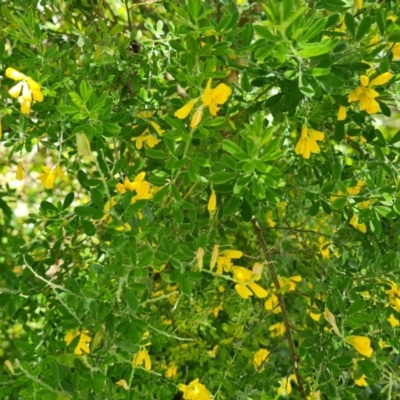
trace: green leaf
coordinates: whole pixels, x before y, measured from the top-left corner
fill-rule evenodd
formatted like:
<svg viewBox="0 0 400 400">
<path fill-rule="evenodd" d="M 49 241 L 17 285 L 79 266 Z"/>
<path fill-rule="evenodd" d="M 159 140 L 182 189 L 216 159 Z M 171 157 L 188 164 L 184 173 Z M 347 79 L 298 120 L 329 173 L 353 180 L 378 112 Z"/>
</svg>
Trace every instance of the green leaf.
<svg viewBox="0 0 400 400">
<path fill-rule="evenodd" d="M 101 219 L 103 216 L 103 211 L 99 210 L 89 206 L 76 206 L 74 210 L 76 214 L 82 217 L 91 217 L 95 219 Z"/>
<path fill-rule="evenodd" d="M 128 306 L 130 310 L 131 311 L 135 313 L 139 308 L 139 304 L 137 299 L 135 295 L 132 290 L 127 289 L 126 292 L 126 299 Z"/>
<path fill-rule="evenodd" d="M 386 28 L 386 19 L 384 13 L 381 8 L 377 8 L 375 12 L 375 17 L 377 25 L 382 36 L 385 34 Z"/>
<path fill-rule="evenodd" d="M 367 305 L 366 301 L 362 299 L 358 299 L 352 303 L 348 310 L 348 315 L 351 315 L 359 312 L 365 309 Z"/>
<path fill-rule="evenodd" d="M 62 208 L 64 210 L 69 207 L 72 203 L 74 199 L 75 196 L 73 192 L 71 192 L 67 194 L 64 200 Z"/>
<path fill-rule="evenodd" d="M 336 199 L 332 202 L 332 207 L 335 209 L 341 209 L 346 205 L 347 201 L 347 197 L 340 197 Z"/>
<path fill-rule="evenodd" d="M 232 180 L 238 177 L 238 174 L 233 172 L 226 172 L 222 171 L 220 172 L 216 172 L 212 174 L 208 177 L 208 180 L 213 184 L 222 184 Z"/>
<path fill-rule="evenodd" d="M 382 232 L 382 225 L 380 220 L 379 215 L 374 209 L 372 213 L 371 211 L 370 222 L 371 231 L 377 236 L 380 236 Z"/>
<path fill-rule="evenodd" d="M 373 17 L 367 16 L 365 17 L 364 17 L 359 25 L 356 36 L 356 40 L 359 41 L 368 33 L 370 29 L 373 22 L 374 22 L 372 18 Z"/>
<path fill-rule="evenodd" d="M 329 88 L 339 88 L 343 87 L 344 83 L 343 79 L 333 74 L 327 74 L 323 76 L 320 76 L 315 78 L 325 86 Z"/>
<path fill-rule="evenodd" d="M 276 37 L 274 35 L 270 30 L 270 29 L 264 26 L 260 25 L 254 25 L 254 29 L 257 35 L 258 35 L 264 39 L 265 39 L 271 42 L 275 42 L 276 41 Z"/>
<path fill-rule="evenodd" d="M 300 48 L 298 52 L 299 55 L 303 58 L 309 58 L 318 56 L 332 51 L 338 42 L 337 40 L 326 39 L 326 40 L 317 43 L 313 43 L 299 44 Z"/>
<path fill-rule="evenodd" d="M 183 293 L 189 296 L 192 294 L 192 286 L 190 281 L 187 277 L 186 275 L 182 274 L 180 277 L 179 281 L 181 289 Z"/>
<path fill-rule="evenodd" d="M 344 21 L 347 29 L 352 36 L 355 37 L 355 23 L 354 18 L 350 13 L 346 12 L 345 14 Z"/>
<path fill-rule="evenodd" d="M 234 157 L 239 160 L 247 160 L 249 159 L 249 155 L 244 152 L 238 145 L 233 142 L 229 140 L 224 140 L 223 139 L 222 144 L 223 149 L 229 153 Z"/>
<path fill-rule="evenodd" d="M 308 42 L 311 38 L 312 40 L 315 36 L 319 35 L 326 25 L 327 21 L 327 19 L 325 18 L 321 18 L 314 22 L 314 23 L 311 27 L 304 31 L 304 32 L 299 40 L 301 42 Z"/>
<path fill-rule="evenodd" d="M 82 220 L 81 223 L 84 232 L 87 236 L 91 236 L 95 235 L 96 231 L 96 229 L 94 225 L 90 221 L 86 220 Z"/>
</svg>

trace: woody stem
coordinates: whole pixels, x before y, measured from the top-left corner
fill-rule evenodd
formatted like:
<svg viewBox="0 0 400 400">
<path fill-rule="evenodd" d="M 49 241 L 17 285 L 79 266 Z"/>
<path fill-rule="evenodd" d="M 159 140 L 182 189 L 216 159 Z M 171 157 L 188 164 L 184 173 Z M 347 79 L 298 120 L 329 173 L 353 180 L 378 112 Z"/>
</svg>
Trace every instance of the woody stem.
<svg viewBox="0 0 400 400">
<path fill-rule="evenodd" d="M 277 297 L 282 313 L 284 324 L 286 329 L 285 334 L 288 344 L 294 371 L 297 381 L 298 389 L 303 399 L 306 399 L 306 395 L 299 369 L 299 363 L 298 365 L 299 358 L 297 354 L 292 334 L 292 326 L 289 318 L 283 296 L 280 292 L 281 287 L 279 282 L 277 273 L 275 269 L 274 264 L 269 252 L 259 224 L 256 218 L 252 217 L 252 222 L 255 232 L 267 262 L 267 266 L 275 287 Z"/>
</svg>

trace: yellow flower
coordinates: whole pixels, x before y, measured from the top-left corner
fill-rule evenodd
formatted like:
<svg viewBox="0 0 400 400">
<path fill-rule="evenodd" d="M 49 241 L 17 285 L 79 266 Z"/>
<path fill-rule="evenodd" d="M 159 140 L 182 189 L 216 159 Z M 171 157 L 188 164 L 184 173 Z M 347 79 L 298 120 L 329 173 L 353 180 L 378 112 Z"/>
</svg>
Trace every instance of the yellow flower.
<svg viewBox="0 0 400 400">
<path fill-rule="evenodd" d="M 172 379 L 177 375 L 177 365 L 173 362 L 171 362 L 168 367 L 166 372 L 165 375 L 167 378 Z"/>
<path fill-rule="evenodd" d="M 350 221 L 350 224 L 356 229 L 363 233 L 366 233 L 367 229 L 366 224 L 362 223 L 358 223 L 358 217 L 355 215 L 353 215 Z"/>
<path fill-rule="evenodd" d="M 90 143 L 87 137 L 84 133 L 79 134 L 77 132 L 76 137 L 77 153 L 85 160 L 90 161 L 94 158 L 93 153 L 92 154 Z"/>
<path fill-rule="evenodd" d="M 6 72 L 6 76 L 9 78 L 19 82 L 8 91 L 11 97 L 15 98 L 19 97 L 21 104 L 21 112 L 24 114 L 29 114 L 31 109 L 32 97 L 35 101 L 42 102 L 43 100 L 43 94 L 41 93 L 39 84 L 31 78 L 12 68 L 7 68 Z"/>
<path fill-rule="evenodd" d="M 215 318 L 218 318 L 219 312 L 223 310 L 223 307 L 222 302 L 221 304 L 215 307 L 214 307 L 210 310 L 212 314 L 213 314 Z"/>
<path fill-rule="evenodd" d="M 374 79 L 370 82 L 368 77 L 364 75 L 360 75 L 360 80 L 361 86 L 356 87 L 354 90 L 349 93 L 348 102 L 354 102 L 359 101 L 361 111 L 365 110 L 369 114 L 373 114 L 379 112 L 380 108 L 379 103 L 375 100 L 379 95 L 379 93 L 372 89 L 372 87 L 385 84 L 392 78 L 392 73 L 387 72 L 380 75 Z"/>
<path fill-rule="evenodd" d="M 357 386 L 362 387 L 367 387 L 368 385 L 367 381 L 366 380 L 366 376 L 363 374 L 359 379 L 355 379 L 354 377 L 354 373 L 352 372 L 351 371 L 351 376 L 354 380 L 354 382 Z"/>
<path fill-rule="evenodd" d="M 369 338 L 362 336 L 349 336 L 346 338 L 346 342 L 353 346 L 356 350 L 358 352 L 364 356 L 367 357 L 371 357 L 373 350 L 371 346 L 371 342 Z"/>
<path fill-rule="evenodd" d="M 65 341 L 68 346 L 73 340 L 73 339 L 79 335 L 79 341 L 77 345 L 74 350 L 74 353 L 79 355 L 83 354 L 82 351 L 86 353 L 90 353 L 90 350 L 87 344 L 87 343 L 91 341 L 91 337 L 86 334 L 90 332 L 87 330 L 80 331 L 76 330 L 70 330 L 65 337 Z"/>
<path fill-rule="evenodd" d="M 283 396 L 288 397 L 292 391 L 292 388 L 290 380 L 283 378 L 280 382 L 280 386 L 277 390 L 277 395 L 279 396 Z"/>
<path fill-rule="evenodd" d="M 396 327 L 396 326 L 400 325 L 400 321 L 394 317 L 393 312 L 388 319 L 387 319 L 389 323 L 390 323 L 392 327 Z"/>
<path fill-rule="evenodd" d="M 392 52 L 395 60 L 398 60 L 400 57 L 400 43 L 396 43 L 392 48 Z"/>
<path fill-rule="evenodd" d="M 361 210 L 369 208 L 371 205 L 371 201 L 369 200 L 368 200 L 358 203 L 359 209 Z"/>
<path fill-rule="evenodd" d="M 232 270 L 234 277 L 238 282 L 235 286 L 235 288 L 238 293 L 240 297 L 246 299 L 254 294 L 259 298 L 264 298 L 268 296 L 268 292 L 260 286 L 253 281 L 258 281 L 261 277 L 260 275 L 256 275 L 251 271 L 243 267 L 237 266 L 233 266 Z"/>
<path fill-rule="evenodd" d="M 270 353 L 271 352 L 266 349 L 259 349 L 254 355 L 254 364 L 256 369 L 260 372 L 264 370 L 264 366 L 265 362 L 269 356 Z"/>
<path fill-rule="evenodd" d="M 57 164 L 58 165 L 50 169 L 49 167 L 42 167 L 42 172 L 39 176 L 38 178 L 42 184 L 46 189 L 51 189 L 54 187 L 54 183 L 57 178 L 63 179 L 64 177 L 64 173 L 59 165 Z"/>
<path fill-rule="evenodd" d="M 211 400 L 211 395 L 210 393 L 204 385 L 200 383 L 198 378 L 189 383 L 189 385 L 179 384 L 178 387 L 179 391 L 183 392 L 183 399 L 186 400 Z"/>
<path fill-rule="evenodd" d="M 146 370 L 151 370 L 151 360 L 149 356 L 148 352 L 146 348 L 142 347 L 140 351 L 136 354 L 134 356 L 132 361 L 132 365 L 135 366 L 141 366 L 143 363 Z"/>
<path fill-rule="evenodd" d="M 311 153 L 319 153 L 320 149 L 316 141 L 320 141 L 324 139 L 324 133 L 311 129 L 309 129 L 305 126 L 303 126 L 302 129 L 301 137 L 296 146 L 295 151 L 296 154 L 301 155 L 306 159 L 310 158 Z"/>
<path fill-rule="evenodd" d="M 219 345 L 215 345 L 212 350 L 207 351 L 207 355 L 208 354 L 210 358 L 215 358 L 216 356 L 216 354 L 219 348 Z"/>
<path fill-rule="evenodd" d="M 219 84 L 215 89 L 211 89 L 212 79 L 209 79 L 207 83 L 206 88 L 202 95 L 202 101 L 204 106 L 209 108 L 211 115 L 216 116 L 219 110 L 218 106 L 224 104 L 228 99 L 232 92 L 232 89 L 224 83 Z"/>
<path fill-rule="evenodd" d="M 362 10 L 363 4 L 363 0 L 355 0 L 355 4 L 356 8 L 360 10 L 361 8 Z"/>
<path fill-rule="evenodd" d="M 195 112 L 191 120 L 190 127 L 194 129 L 195 128 L 198 126 L 202 119 L 203 113 L 203 107 L 199 107 Z"/>
<path fill-rule="evenodd" d="M 338 111 L 337 120 L 340 121 L 345 120 L 347 115 L 346 107 L 342 106 L 340 106 Z"/>
<path fill-rule="evenodd" d="M 23 180 L 24 177 L 24 173 L 21 162 L 18 162 L 17 167 L 16 175 L 16 179 L 20 181 Z"/>
<path fill-rule="evenodd" d="M 211 193 L 207 207 L 207 210 L 210 212 L 212 212 L 216 210 L 217 206 L 217 200 L 216 195 L 214 190 L 212 189 Z"/>
<path fill-rule="evenodd" d="M 191 100 L 185 105 L 174 113 L 174 116 L 180 119 L 184 119 L 189 115 L 198 99 L 194 99 L 192 100 Z"/>
<path fill-rule="evenodd" d="M 160 140 L 152 135 L 149 129 L 147 128 L 141 135 L 137 137 L 134 137 L 130 140 L 135 141 L 136 149 L 142 149 L 144 143 L 146 143 L 148 147 L 153 148 L 160 142 Z M 163 136 L 165 132 L 156 122 L 152 121 L 151 120 L 150 125 L 152 126 L 159 136 Z M 145 118 L 149 118 L 152 117 L 153 113 L 151 112 L 141 112 L 140 115 Z"/>
<path fill-rule="evenodd" d="M 278 298 L 273 292 L 269 291 L 268 292 L 268 297 L 264 305 L 264 308 L 268 311 L 272 311 L 272 313 L 277 314 L 281 312 L 281 307 L 279 306 L 279 302 Z"/>
<path fill-rule="evenodd" d="M 222 275 L 224 269 L 225 272 L 229 272 L 232 266 L 233 266 L 232 259 L 234 259 L 241 258 L 243 254 L 241 251 L 235 250 L 225 250 L 220 253 L 220 255 L 218 255 L 218 250 L 219 249 L 214 246 L 212 257 L 212 262 L 210 263 L 210 269 L 212 269 L 215 264 L 213 257 L 215 256 L 214 251 L 216 248 L 217 256 L 216 254 L 217 260 L 216 258 L 217 268 L 217 274 Z"/>
<path fill-rule="evenodd" d="M 214 245 L 210 262 L 210 268 L 211 272 L 217 262 L 219 251 L 219 245 Z M 222 275 L 222 270 L 221 273 Z"/>
<path fill-rule="evenodd" d="M 296 276 L 292 276 L 288 278 L 280 276 L 278 276 L 278 280 L 281 288 L 285 287 L 283 286 L 288 286 L 287 291 L 294 291 L 296 288 L 297 283 L 302 281 L 302 277 L 298 275 Z"/>
<path fill-rule="evenodd" d="M 131 203 L 135 203 L 138 200 L 144 199 L 148 199 L 152 198 L 153 194 L 151 191 L 150 183 L 144 180 L 146 172 L 141 172 L 135 177 L 133 181 L 130 181 L 126 176 L 123 184 L 119 183 L 116 186 L 118 193 L 123 194 L 128 190 L 136 193 L 131 199 Z"/>
<path fill-rule="evenodd" d="M 330 242 L 325 240 L 322 236 L 318 238 L 319 247 L 320 253 L 323 259 L 329 259 L 330 257 L 330 250 L 328 244 L 329 246 Z"/>
<path fill-rule="evenodd" d="M 125 390 L 129 390 L 129 387 L 127 383 L 124 379 L 119 380 L 117 383 L 116 381 L 116 385 L 123 387 Z"/>
<path fill-rule="evenodd" d="M 287 331 L 283 322 L 279 322 L 270 326 L 268 329 L 271 333 L 271 337 L 275 337 L 285 335 L 283 334 Z"/>
<path fill-rule="evenodd" d="M 363 187 L 365 186 L 365 182 L 362 180 L 357 180 L 357 185 L 355 187 L 351 187 L 347 188 L 347 191 L 349 195 L 358 195 Z"/>
<path fill-rule="evenodd" d="M 267 212 L 266 216 L 266 220 L 268 227 L 271 227 L 272 228 L 276 226 L 276 222 L 275 221 L 274 222 L 272 218 L 273 214 L 273 211 L 271 210 Z"/>
<path fill-rule="evenodd" d="M 317 322 L 320 320 L 321 314 L 319 314 L 313 313 L 311 309 L 307 311 L 309 312 L 308 313 L 313 320 Z M 312 306 L 312 308 L 316 308 L 315 302 Z"/>
<path fill-rule="evenodd" d="M 391 285 L 391 289 L 384 292 L 387 294 L 388 294 L 390 306 L 395 310 L 398 312 L 400 312 L 400 291 L 396 284 L 394 283 L 390 283 Z"/>
<path fill-rule="evenodd" d="M 209 79 L 207 83 L 206 87 L 201 96 L 202 104 L 196 111 L 191 119 L 190 128 L 196 128 L 202 120 L 203 112 L 204 107 L 208 107 L 210 111 L 211 115 L 216 116 L 220 108 L 219 106 L 225 103 L 228 99 L 232 92 L 232 89 L 222 82 L 213 89 L 211 87 L 212 83 L 212 79 Z M 186 104 L 174 113 L 174 116 L 180 119 L 185 119 L 189 115 L 198 99 L 198 98 L 191 100 Z"/>
</svg>

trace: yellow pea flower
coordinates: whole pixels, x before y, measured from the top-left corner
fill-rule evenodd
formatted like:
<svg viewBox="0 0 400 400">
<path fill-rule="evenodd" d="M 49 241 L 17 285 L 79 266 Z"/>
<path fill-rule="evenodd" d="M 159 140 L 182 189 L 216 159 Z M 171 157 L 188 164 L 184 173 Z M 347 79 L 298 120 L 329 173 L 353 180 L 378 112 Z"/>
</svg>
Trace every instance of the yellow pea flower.
<svg viewBox="0 0 400 400">
<path fill-rule="evenodd" d="M 254 355 L 254 362 L 255 368 L 259 371 L 257 372 L 262 372 L 264 369 L 265 360 L 269 357 L 270 353 L 271 352 L 266 349 L 259 349 Z"/>
<path fill-rule="evenodd" d="M 194 129 L 195 128 L 198 126 L 202 119 L 203 113 L 203 107 L 201 107 L 197 109 L 192 118 L 190 125 L 190 127 Z"/>
<path fill-rule="evenodd" d="M 251 271 L 243 267 L 237 266 L 233 266 L 232 270 L 234 277 L 238 282 L 235 286 L 235 288 L 240 297 L 246 299 L 254 294 L 259 298 L 264 298 L 268 296 L 268 292 L 263 288 L 253 281 L 258 281 L 261 277 L 260 275 L 256 275 Z"/>
<path fill-rule="evenodd" d="M 203 109 L 208 107 L 212 116 L 216 116 L 220 108 L 219 106 L 223 104 L 227 101 L 229 97 L 232 93 L 232 89 L 222 82 L 213 89 L 211 88 L 212 84 L 212 79 L 209 79 L 206 85 L 206 87 L 201 96 L 202 104 L 196 111 L 191 120 L 190 127 L 194 129 L 199 125 L 202 119 L 203 113 Z M 180 119 L 185 119 L 189 115 L 199 98 L 191 100 L 182 107 L 175 112 L 174 116 Z"/>
<path fill-rule="evenodd" d="M 192 100 L 191 100 L 185 105 L 174 113 L 174 116 L 180 119 L 184 119 L 189 115 L 198 99 L 194 99 Z"/>
<path fill-rule="evenodd" d="M 212 212 L 216 210 L 217 206 L 217 200 L 216 195 L 214 190 L 212 189 L 211 193 L 207 207 L 207 210 L 210 212 Z"/>
<path fill-rule="evenodd" d="M 147 350 L 144 348 L 143 348 L 133 357 L 132 364 L 134 366 L 141 366 L 143 363 L 146 370 L 151 370 L 151 360 Z"/>
<path fill-rule="evenodd" d="M 87 330 L 80 331 L 76 330 L 70 330 L 65 337 L 65 341 L 67 345 L 69 345 L 75 337 L 79 335 L 79 341 L 77 345 L 74 350 L 74 353 L 80 355 L 84 353 L 82 352 L 89 353 L 90 353 L 90 350 L 87 344 L 91 341 L 91 340 L 90 336 L 86 335 L 90 332 Z"/>
<path fill-rule="evenodd" d="M 276 337 L 284 335 L 286 331 L 286 328 L 283 322 L 279 322 L 270 326 L 268 329 L 271 333 L 271 337 Z"/>
<path fill-rule="evenodd" d="M 348 100 L 350 102 L 354 102 L 358 101 L 360 104 L 360 109 L 361 111 L 365 110 L 368 114 L 374 114 L 380 111 L 379 103 L 374 99 L 379 97 L 379 93 L 372 89 L 372 87 L 386 84 L 392 77 L 392 73 L 387 72 L 380 75 L 374 79 L 370 82 L 368 77 L 364 75 L 360 75 L 360 86 L 356 87 L 354 90 L 349 93 Z"/>
<path fill-rule="evenodd" d="M 211 394 L 208 390 L 204 385 L 200 383 L 198 378 L 196 378 L 196 379 L 189 383 L 189 385 L 179 384 L 178 387 L 179 391 L 183 392 L 183 399 L 186 400 L 211 400 Z"/>
<path fill-rule="evenodd" d="M 340 106 L 338 112 L 337 119 L 338 121 L 342 121 L 346 119 L 347 115 L 346 107 L 342 106 Z"/>
<path fill-rule="evenodd" d="M 170 379 L 173 379 L 177 374 L 177 365 L 173 362 L 171 362 L 165 374 L 166 377 Z"/>
<path fill-rule="evenodd" d="M 16 179 L 20 181 L 24 178 L 24 173 L 21 162 L 18 162 L 17 167 L 16 175 Z"/>
<path fill-rule="evenodd" d="M 366 357 L 371 357 L 373 352 L 370 339 L 364 336 L 349 336 L 346 338 L 346 342 L 354 347 L 356 351 Z"/>
<path fill-rule="evenodd" d="M 18 97 L 21 103 L 21 112 L 26 115 L 30 113 L 31 109 L 32 100 L 32 96 L 35 101 L 42 102 L 43 100 L 43 95 L 41 92 L 39 84 L 31 78 L 12 68 L 7 68 L 6 72 L 6 76 L 9 78 L 19 82 L 8 91 L 11 97 L 16 98 Z"/>
<path fill-rule="evenodd" d="M 358 223 L 358 217 L 355 215 L 353 215 L 350 221 L 350 224 L 356 229 L 363 233 L 366 233 L 367 231 L 367 229 L 366 224 L 362 223 Z"/>
<path fill-rule="evenodd" d="M 305 125 L 302 128 L 301 136 L 296 146 L 295 151 L 296 154 L 303 156 L 303 158 L 308 159 L 310 158 L 311 153 L 319 153 L 320 149 L 316 141 L 320 141 L 324 139 L 324 133 L 312 129 L 308 129 Z"/>
<path fill-rule="evenodd" d="M 392 327 L 396 327 L 400 325 L 400 321 L 397 319 L 395 317 L 392 313 L 389 318 L 387 320 L 390 324 Z"/>
<path fill-rule="evenodd" d="M 116 385 L 123 387 L 125 390 L 129 390 L 129 387 L 127 383 L 124 379 L 119 380 L 117 383 L 116 381 Z"/>
</svg>

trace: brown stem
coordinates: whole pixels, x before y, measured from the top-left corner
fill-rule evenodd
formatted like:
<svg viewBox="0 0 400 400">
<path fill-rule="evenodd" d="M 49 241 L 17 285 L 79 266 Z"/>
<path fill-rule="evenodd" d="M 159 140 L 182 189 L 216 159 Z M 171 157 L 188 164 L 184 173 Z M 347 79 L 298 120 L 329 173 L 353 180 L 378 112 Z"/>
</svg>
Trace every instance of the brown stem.
<svg viewBox="0 0 400 400">
<path fill-rule="evenodd" d="M 254 229 L 260 245 L 263 251 L 267 264 L 268 269 L 273 281 L 275 288 L 279 304 L 281 308 L 284 323 L 286 330 L 285 335 L 288 342 L 290 354 L 295 374 L 297 381 L 298 389 L 303 399 L 306 399 L 306 395 L 304 387 L 302 383 L 302 378 L 300 374 L 298 362 L 299 358 L 297 354 L 292 334 L 292 326 L 287 313 L 286 307 L 282 293 L 279 292 L 281 287 L 279 283 L 278 276 L 275 269 L 274 264 L 269 252 L 259 224 L 255 217 L 253 217 L 252 222 Z"/>
</svg>

